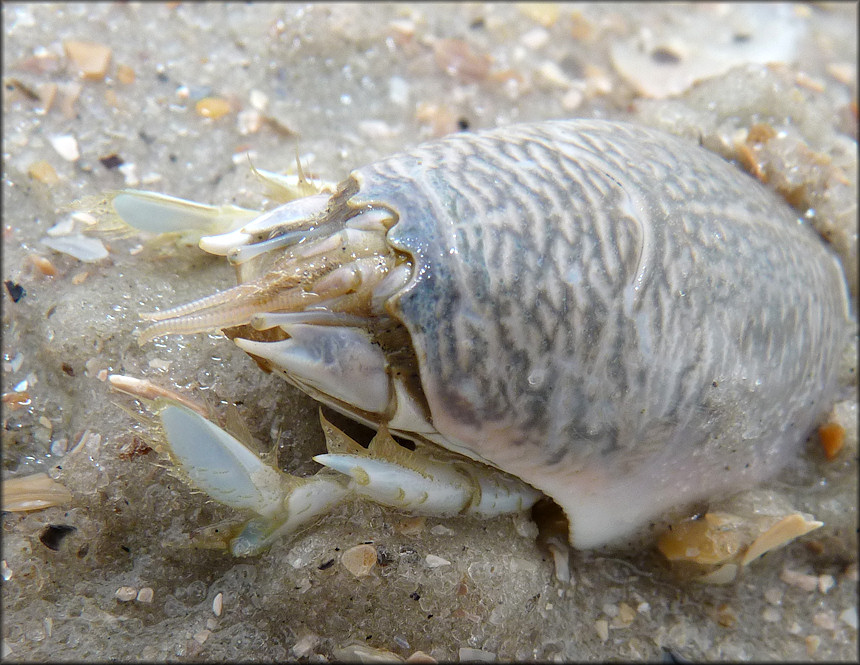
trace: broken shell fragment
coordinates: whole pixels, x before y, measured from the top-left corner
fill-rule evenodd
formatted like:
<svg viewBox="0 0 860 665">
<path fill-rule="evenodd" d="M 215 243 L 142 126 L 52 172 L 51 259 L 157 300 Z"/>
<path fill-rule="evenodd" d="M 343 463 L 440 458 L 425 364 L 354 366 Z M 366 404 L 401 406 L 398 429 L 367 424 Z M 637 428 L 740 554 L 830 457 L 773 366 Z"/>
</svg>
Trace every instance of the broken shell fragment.
<svg viewBox="0 0 860 665">
<path fill-rule="evenodd" d="M 820 427 L 818 431 L 820 444 L 821 447 L 827 460 L 831 460 L 835 459 L 845 444 L 845 428 L 841 425 L 837 423 L 826 423 Z"/>
<path fill-rule="evenodd" d="M 4 480 L 2 484 L 2 510 L 8 512 L 20 512 L 40 509 L 65 504 L 71 501 L 72 495 L 64 486 L 50 478 L 46 473 L 40 472 L 33 474 Z"/>
<path fill-rule="evenodd" d="M 110 48 L 102 44 L 91 42 L 68 40 L 63 45 L 66 56 L 79 68 L 82 78 L 93 80 L 103 80 L 108 70 L 112 52 Z"/>
<path fill-rule="evenodd" d="M 683 560 L 703 564 L 717 564 L 725 562 L 737 554 L 741 547 L 740 536 L 737 528 L 742 519 L 727 513 L 708 513 L 701 519 L 684 521 L 672 526 L 658 541 L 658 548 L 665 557 L 671 561 Z"/>
<path fill-rule="evenodd" d="M 376 564 L 377 558 L 376 548 L 369 544 L 361 544 L 346 550 L 341 557 L 341 562 L 346 569 L 356 577 L 361 577 L 369 575 L 371 571 Z"/>
<path fill-rule="evenodd" d="M 195 106 L 196 113 L 205 118 L 209 118 L 214 120 L 222 117 L 231 111 L 230 103 L 224 99 L 216 97 L 207 97 L 197 102 Z"/>
<path fill-rule="evenodd" d="M 795 539 L 823 525 L 820 521 L 812 520 L 799 513 L 794 513 L 780 517 L 755 515 L 745 517 L 723 512 L 706 513 L 701 519 L 687 520 L 674 524 L 658 539 L 658 549 L 668 560 L 694 567 L 696 581 L 713 584 L 723 584 L 733 581 L 740 569 L 770 551 L 780 548 Z"/>
<path fill-rule="evenodd" d="M 757 538 L 747 549 L 740 562 L 743 567 L 769 551 L 779 548 L 793 540 L 822 526 L 823 522 L 812 520 L 807 520 L 802 514 L 796 513 L 784 518 L 771 527 Z"/>
<path fill-rule="evenodd" d="M 32 178 L 40 182 L 48 185 L 52 185 L 59 182 L 59 178 L 55 170 L 51 164 L 44 160 L 33 162 L 28 168 L 28 175 Z"/>
</svg>

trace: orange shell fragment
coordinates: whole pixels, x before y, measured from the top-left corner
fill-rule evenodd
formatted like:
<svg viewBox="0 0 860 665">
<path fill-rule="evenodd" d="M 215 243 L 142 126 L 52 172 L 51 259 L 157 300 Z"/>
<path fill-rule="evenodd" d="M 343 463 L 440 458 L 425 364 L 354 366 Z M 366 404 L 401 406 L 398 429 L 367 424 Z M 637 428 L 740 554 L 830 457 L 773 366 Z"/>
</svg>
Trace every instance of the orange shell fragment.
<svg viewBox="0 0 860 665">
<path fill-rule="evenodd" d="M 837 423 L 826 423 L 820 427 L 818 431 L 820 444 L 825 456 L 829 460 L 834 460 L 843 447 L 845 442 L 845 429 Z"/>
<path fill-rule="evenodd" d="M 741 545 L 737 530 L 732 527 L 739 518 L 723 513 L 708 513 L 701 519 L 681 522 L 661 536 L 657 544 L 659 550 L 669 561 L 689 561 L 701 564 L 718 564 L 728 561 L 738 553 Z"/>
</svg>

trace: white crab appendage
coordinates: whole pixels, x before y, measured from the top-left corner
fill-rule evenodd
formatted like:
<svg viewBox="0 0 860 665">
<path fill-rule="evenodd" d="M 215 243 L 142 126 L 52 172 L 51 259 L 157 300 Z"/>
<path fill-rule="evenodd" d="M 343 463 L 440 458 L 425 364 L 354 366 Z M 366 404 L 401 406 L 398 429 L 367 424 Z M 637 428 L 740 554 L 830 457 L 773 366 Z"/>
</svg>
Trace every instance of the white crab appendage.
<svg viewBox="0 0 860 665">
<path fill-rule="evenodd" d="M 178 399 L 130 377 L 111 375 L 111 386 L 145 401 L 159 415 L 172 458 L 189 482 L 219 502 L 257 515 L 226 543 L 235 556 L 255 555 L 280 537 L 294 533 L 348 498 L 361 497 L 414 514 L 444 517 L 466 514 L 488 517 L 528 510 L 543 494 L 516 478 L 442 450 L 410 450 L 394 442 L 390 430 L 417 439 L 416 434 L 437 434 L 428 421 L 427 408 L 416 391 L 418 379 L 413 352 L 405 347 L 409 335 L 385 312 L 386 300 L 409 281 L 413 266 L 406 256 L 389 247 L 384 237 L 394 218 L 388 210 L 372 209 L 342 212 L 348 219 L 323 220 L 332 214 L 330 196 L 321 194 L 293 201 L 223 234 L 200 238 L 201 249 L 229 258 L 243 283 L 233 289 L 166 311 L 140 315 L 153 323 L 140 333 L 140 345 L 160 335 L 222 329 L 264 368 L 278 372 L 289 382 L 328 405 L 379 430 L 367 449 L 361 446 L 319 414 L 328 452 L 313 458 L 327 468 L 307 479 L 272 469 L 233 436 Z M 231 228 L 249 212 L 232 206 L 215 207 L 162 195 L 126 190 L 113 199 L 116 213 L 130 225 L 154 232 L 194 232 L 204 228 Z M 161 209 L 169 221 L 152 224 Z"/>
<path fill-rule="evenodd" d="M 847 288 L 836 256 L 774 194 L 711 153 L 675 137 L 625 123 L 578 120 L 518 125 L 433 141 L 353 171 L 342 183 L 252 217 L 244 209 L 210 207 L 139 192 L 121 193 L 114 201 L 119 214 L 137 227 L 157 231 L 158 207 L 187 227 L 208 230 L 199 247 L 227 258 L 237 269 L 239 286 L 150 316 L 141 344 L 160 335 L 221 330 L 261 365 L 338 411 L 380 431 L 369 452 L 327 431 L 330 453 L 315 458 L 327 468 L 298 491 L 293 480 L 254 508 L 265 524 L 237 550 L 254 550 L 303 516 L 315 515 L 348 495 L 364 495 L 391 506 L 434 514 L 493 514 L 526 509 L 544 492 L 565 510 L 573 546 L 584 548 L 621 542 L 663 515 L 698 501 L 752 487 L 788 463 L 834 395 L 838 362 L 850 327 Z M 185 431 L 206 429 L 193 415 L 173 406 L 162 415 L 174 450 Z M 216 480 L 197 478 L 212 495 L 228 495 Z M 390 432 L 417 442 L 413 453 L 388 438 Z M 206 464 L 206 456 L 191 452 L 181 464 Z M 254 471 L 234 482 L 255 487 Z"/>
<path fill-rule="evenodd" d="M 190 483 L 221 503 L 254 514 L 253 518 L 238 529 L 224 529 L 222 543 L 236 556 L 256 555 L 278 538 L 293 534 L 329 512 L 334 506 L 351 497 L 364 497 L 381 504 L 417 514 L 448 516 L 466 513 L 489 516 L 524 510 L 538 498 L 538 493 L 503 475 L 443 456 L 416 453 L 398 445 L 383 425 L 365 449 L 319 414 L 328 453 L 313 458 L 326 467 L 314 476 L 303 478 L 279 471 L 265 463 L 235 437 L 206 418 L 192 405 L 175 395 L 132 377 L 111 375 L 111 387 L 141 399 L 159 416 L 169 448 L 169 456 Z"/>
</svg>

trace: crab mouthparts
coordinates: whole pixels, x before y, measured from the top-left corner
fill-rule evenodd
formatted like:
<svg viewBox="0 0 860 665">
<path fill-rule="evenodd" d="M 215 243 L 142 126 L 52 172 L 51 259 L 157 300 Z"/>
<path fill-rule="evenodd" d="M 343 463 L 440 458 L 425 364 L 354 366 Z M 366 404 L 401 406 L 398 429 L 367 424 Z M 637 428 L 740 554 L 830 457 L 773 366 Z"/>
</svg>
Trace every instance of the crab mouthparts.
<svg viewBox="0 0 860 665">
<path fill-rule="evenodd" d="M 230 289 L 163 311 L 140 315 L 142 319 L 154 322 L 140 333 L 138 341 L 142 345 L 162 335 L 196 333 L 249 325 L 258 330 L 302 324 L 345 326 L 366 326 L 374 318 L 387 317 L 383 301 L 405 284 L 412 272 L 409 258 L 397 252 L 386 243 L 385 234 L 395 220 L 393 214 L 384 209 L 370 209 L 355 213 L 343 204 L 333 209 L 333 199 L 321 195 L 298 200 L 265 213 L 237 231 L 201 238 L 200 247 L 211 253 L 225 255 L 236 268 L 242 283 Z"/>
</svg>

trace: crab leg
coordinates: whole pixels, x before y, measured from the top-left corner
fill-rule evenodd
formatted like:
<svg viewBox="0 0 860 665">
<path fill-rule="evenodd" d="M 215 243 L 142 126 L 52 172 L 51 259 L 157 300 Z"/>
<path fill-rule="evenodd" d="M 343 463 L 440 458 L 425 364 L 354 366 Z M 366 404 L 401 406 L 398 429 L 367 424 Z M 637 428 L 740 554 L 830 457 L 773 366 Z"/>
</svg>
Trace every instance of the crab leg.
<svg viewBox="0 0 860 665">
<path fill-rule="evenodd" d="M 303 478 L 282 472 L 268 465 L 237 439 L 193 409 L 180 403 L 169 391 L 161 390 L 145 381 L 115 375 L 110 377 L 111 385 L 146 402 L 159 417 L 169 449 L 169 456 L 190 483 L 220 503 L 255 515 L 226 543 L 234 557 L 258 554 L 278 538 L 293 534 L 329 512 L 332 508 L 346 499 L 361 496 L 383 505 L 413 513 L 443 517 L 460 514 L 491 516 L 522 511 L 532 506 L 542 494 L 522 482 L 493 470 L 448 456 L 433 456 L 425 452 L 411 451 L 397 444 L 383 425 L 366 450 L 319 414 L 328 453 L 316 456 L 315 460 L 327 467 L 311 477 Z"/>
<path fill-rule="evenodd" d="M 479 464 L 456 459 L 451 456 L 434 457 L 425 452 L 411 451 L 396 443 L 385 426 L 381 427 L 367 449 L 360 446 L 324 418 L 320 411 L 320 418 L 326 437 L 329 453 L 315 456 L 313 460 L 351 477 L 350 490 L 377 503 L 413 513 L 440 517 L 467 514 L 489 517 L 518 512 L 528 509 L 543 495 L 537 490 L 514 478 Z"/>
<path fill-rule="evenodd" d="M 351 492 L 339 478 L 326 474 L 318 474 L 309 478 L 302 478 L 281 472 L 269 466 L 231 435 L 186 407 L 173 404 L 160 409 L 159 413 L 174 459 L 179 463 L 193 484 L 218 501 L 233 508 L 250 510 L 260 516 L 247 523 L 241 533 L 230 541 L 229 548 L 236 557 L 257 554 L 281 535 L 292 533 L 326 513 Z"/>
<path fill-rule="evenodd" d="M 260 211 L 247 209 L 232 205 L 212 206 L 162 194 L 140 190 L 130 190 L 120 191 L 112 197 L 111 203 L 116 214 L 125 222 L 136 229 L 152 233 L 197 233 L 197 235 L 229 232 L 260 215 Z"/>
<path fill-rule="evenodd" d="M 112 387 L 144 400 L 159 417 L 169 449 L 169 456 L 190 483 L 217 501 L 238 510 L 246 510 L 256 515 L 227 544 L 234 556 L 247 556 L 257 554 L 282 535 L 294 533 L 328 512 L 353 492 L 343 477 L 325 470 L 307 479 L 282 472 L 268 465 L 233 436 L 204 417 L 198 412 L 182 404 L 167 391 L 160 390 L 145 381 L 134 380 L 130 377 L 112 375 L 110 379 Z"/>
</svg>

